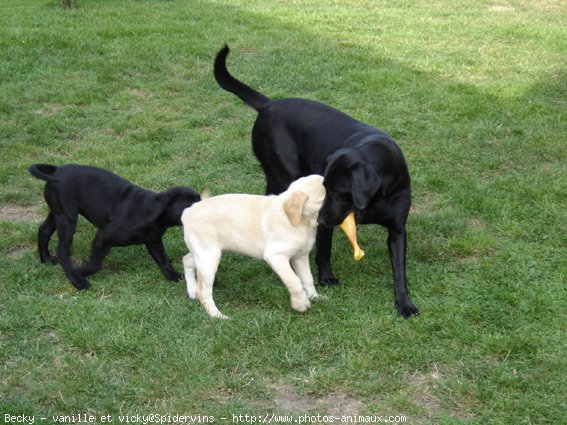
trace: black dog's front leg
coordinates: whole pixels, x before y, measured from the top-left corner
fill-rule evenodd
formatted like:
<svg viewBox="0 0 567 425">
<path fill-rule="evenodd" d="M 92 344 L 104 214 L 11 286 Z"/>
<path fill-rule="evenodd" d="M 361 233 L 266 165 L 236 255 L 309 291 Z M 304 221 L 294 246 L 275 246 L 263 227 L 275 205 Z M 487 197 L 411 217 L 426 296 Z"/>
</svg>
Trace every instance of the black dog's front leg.
<svg viewBox="0 0 567 425">
<path fill-rule="evenodd" d="M 64 270 L 67 277 L 76 288 L 81 290 L 90 288 L 90 282 L 82 276 L 75 268 L 72 263 L 71 256 L 71 249 L 76 226 L 76 220 L 70 220 L 63 216 L 59 216 L 55 218 L 59 240 L 57 251 L 57 255 L 60 263 Z"/>
<path fill-rule="evenodd" d="M 172 281 L 176 281 L 182 279 L 182 275 L 174 270 L 170 262 L 170 261 L 165 252 L 165 250 L 162 240 L 157 240 L 159 241 L 148 242 L 145 244 L 150 254 L 160 268 L 162 272 L 168 279 Z"/>
<path fill-rule="evenodd" d="M 394 278 L 395 304 L 400 314 L 405 318 L 409 318 L 410 316 L 419 314 L 419 310 L 413 305 L 409 298 L 407 286 L 406 273 L 406 252 L 407 238 L 405 228 L 398 229 L 388 228 L 388 247 Z"/>
<path fill-rule="evenodd" d="M 341 284 L 340 282 L 334 275 L 331 268 L 331 253 L 333 232 L 333 228 L 328 228 L 322 225 L 319 225 L 317 230 L 316 241 L 316 263 L 318 267 L 319 279 L 320 286 L 335 285 Z"/>
</svg>

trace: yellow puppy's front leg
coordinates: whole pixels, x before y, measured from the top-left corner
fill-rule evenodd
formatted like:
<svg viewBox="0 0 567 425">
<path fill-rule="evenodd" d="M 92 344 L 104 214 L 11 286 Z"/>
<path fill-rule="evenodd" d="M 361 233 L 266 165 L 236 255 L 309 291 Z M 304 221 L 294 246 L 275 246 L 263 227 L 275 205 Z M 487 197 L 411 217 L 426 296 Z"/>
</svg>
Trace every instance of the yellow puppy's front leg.
<svg viewBox="0 0 567 425">
<path fill-rule="evenodd" d="M 290 294 L 291 305 L 294 310 L 301 312 L 307 311 L 311 304 L 303 287 L 300 279 L 293 270 L 288 257 L 280 255 L 265 255 L 264 259 L 276 273 L 282 281 L 288 290 Z"/>
<path fill-rule="evenodd" d="M 344 231 L 348 238 L 351 243 L 354 250 L 354 260 L 359 261 L 364 255 L 364 251 L 360 247 L 357 242 L 355 217 L 353 212 L 351 212 L 340 225 L 340 228 Z"/>
</svg>

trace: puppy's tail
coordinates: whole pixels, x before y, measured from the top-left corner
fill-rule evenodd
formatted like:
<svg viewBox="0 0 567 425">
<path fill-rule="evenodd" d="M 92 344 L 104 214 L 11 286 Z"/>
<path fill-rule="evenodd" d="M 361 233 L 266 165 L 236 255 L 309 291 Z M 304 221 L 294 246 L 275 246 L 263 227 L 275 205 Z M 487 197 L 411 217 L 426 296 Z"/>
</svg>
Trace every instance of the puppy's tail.
<svg viewBox="0 0 567 425">
<path fill-rule="evenodd" d="M 230 50 L 226 44 L 217 54 L 214 65 L 214 75 L 216 80 L 220 87 L 234 94 L 251 107 L 258 111 L 261 107 L 267 103 L 270 99 L 247 85 L 234 78 L 228 71 L 226 67 L 226 59 Z"/>
<path fill-rule="evenodd" d="M 42 164 L 34 164 L 29 167 L 28 170 L 32 175 L 39 179 L 50 182 L 57 181 L 54 175 L 58 168 L 58 167 L 52 165 Z"/>
<path fill-rule="evenodd" d="M 204 200 L 212 197 L 212 194 L 210 190 L 211 189 L 205 188 L 201 194 L 201 200 Z"/>
</svg>

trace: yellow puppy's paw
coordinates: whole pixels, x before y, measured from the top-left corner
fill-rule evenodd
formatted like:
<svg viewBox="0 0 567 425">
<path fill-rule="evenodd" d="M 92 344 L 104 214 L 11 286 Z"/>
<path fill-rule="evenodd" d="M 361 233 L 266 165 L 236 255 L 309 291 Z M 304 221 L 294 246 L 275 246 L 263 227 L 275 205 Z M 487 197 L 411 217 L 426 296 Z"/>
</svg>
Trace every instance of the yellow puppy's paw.
<svg viewBox="0 0 567 425">
<path fill-rule="evenodd" d="M 315 291 L 316 292 L 314 292 L 310 294 L 308 292 L 307 296 L 309 300 L 312 300 L 317 299 L 323 297 Z"/>
<path fill-rule="evenodd" d="M 309 300 L 305 294 L 301 297 L 292 297 L 291 300 L 291 305 L 293 309 L 297 311 L 302 313 L 308 310 L 311 305 L 311 304 Z"/>
</svg>

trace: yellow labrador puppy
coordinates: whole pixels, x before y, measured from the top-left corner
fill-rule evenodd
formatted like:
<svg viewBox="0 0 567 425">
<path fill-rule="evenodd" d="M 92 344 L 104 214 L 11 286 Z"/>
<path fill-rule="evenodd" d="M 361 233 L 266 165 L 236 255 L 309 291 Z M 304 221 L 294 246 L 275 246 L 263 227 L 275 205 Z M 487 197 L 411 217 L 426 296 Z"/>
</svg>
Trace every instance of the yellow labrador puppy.
<svg viewBox="0 0 567 425">
<path fill-rule="evenodd" d="M 190 252 L 183 259 L 184 271 L 189 297 L 193 299 L 198 298 L 210 316 L 226 319 L 216 306 L 212 296 L 213 283 L 222 252 L 226 250 L 240 253 L 266 261 L 277 274 L 290 292 L 292 308 L 303 313 L 310 307 L 310 299 L 318 297 L 313 281 L 309 263 L 309 253 L 315 241 L 318 214 L 325 196 L 322 176 L 312 175 L 297 180 L 290 185 L 288 190 L 277 196 L 266 196 L 239 194 L 230 194 L 217 196 L 205 199 L 184 210 L 181 218 L 184 230 L 184 239 Z"/>
</svg>

